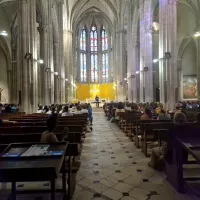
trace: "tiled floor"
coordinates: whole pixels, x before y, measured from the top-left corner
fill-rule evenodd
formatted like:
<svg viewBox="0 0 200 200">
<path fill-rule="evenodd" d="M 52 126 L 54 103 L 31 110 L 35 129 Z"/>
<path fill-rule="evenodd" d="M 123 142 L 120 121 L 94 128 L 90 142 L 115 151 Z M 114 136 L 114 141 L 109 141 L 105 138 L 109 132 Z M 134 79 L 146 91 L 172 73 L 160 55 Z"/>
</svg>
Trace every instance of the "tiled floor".
<svg viewBox="0 0 200 200">
<path fill-rule="evenodd" d="M 136 148 L 133 144 L 116 125 L 107 121 L 102 111 L 98 113 L 95 109 L 93 131 L 87 134 L 83 147 L 81 158 L 82 165 L 77 175 L 77 185 L 74 197 L 75 200 L 107 200 L 111 199 L 116 200 L 120 199 L 125 200 L 195 200 L 199 198 L 193 196 L 177 194 L 165 180 L 165 174 L 155 171 L 147 166 L 149 159 L 144 157 L 140 150 Z"/>
</svg>

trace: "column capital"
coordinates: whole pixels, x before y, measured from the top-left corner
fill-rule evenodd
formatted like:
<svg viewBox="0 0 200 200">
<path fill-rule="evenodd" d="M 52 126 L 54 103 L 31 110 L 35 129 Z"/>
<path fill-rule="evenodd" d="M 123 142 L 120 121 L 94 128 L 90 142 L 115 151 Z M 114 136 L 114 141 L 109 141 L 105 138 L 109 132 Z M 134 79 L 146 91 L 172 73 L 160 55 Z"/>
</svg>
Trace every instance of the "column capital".
<svg viewBox="0 0 200 200">
<path fill-rule="evenodd" d="M 58 42 L 54 42 L 53 45 L 54 48 L 57 49 L 59 48 L 59 43 Z"/>
<path fill-rule="evenodd" d="M 41 32 L 47 32 L 48 30 L 48 25 L 42 24 L 40 24 L 37 28 L 38 31 Z"/>
<path fill-rule="evenodd" d="M 168 0 L 168 4 L 170 4 L 177 5 L 179 2 L 179 0 Z"/>
<path fill-rule="evenodd" d="M 22 3 L 27 3 L 27 0 L 19 0 L 21 4 Z"/>
</svg>

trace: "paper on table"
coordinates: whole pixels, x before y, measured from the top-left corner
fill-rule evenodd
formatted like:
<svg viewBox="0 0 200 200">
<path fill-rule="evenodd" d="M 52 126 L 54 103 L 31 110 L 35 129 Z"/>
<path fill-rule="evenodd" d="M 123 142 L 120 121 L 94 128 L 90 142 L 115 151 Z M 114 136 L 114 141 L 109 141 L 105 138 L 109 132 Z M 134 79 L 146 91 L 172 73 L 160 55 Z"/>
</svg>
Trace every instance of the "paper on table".
<svg viewBox="0 0 200 200">
<path fill-rule="evenodd" d="M 22 157 L 31 156 L 39 156 L 44 155 L 47 150 L 49 147 L 49 145 L 32 145 L 28 150 L 21 155 Z"/>
</svg>

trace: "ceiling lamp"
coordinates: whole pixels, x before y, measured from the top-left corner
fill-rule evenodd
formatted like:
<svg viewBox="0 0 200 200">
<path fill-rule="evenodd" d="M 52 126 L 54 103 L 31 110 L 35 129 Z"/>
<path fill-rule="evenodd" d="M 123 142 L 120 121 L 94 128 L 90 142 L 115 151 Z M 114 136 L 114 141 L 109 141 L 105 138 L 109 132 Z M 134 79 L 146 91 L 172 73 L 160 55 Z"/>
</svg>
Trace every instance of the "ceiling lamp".
<svg viewBox="0 0 200 200">
<path fill-rule="evenodd" d="M 159 31 L 159 23 L 157 22 L 153 22 L 153 27 L 154 31 Z"/>
<path fill-rule="evenodd" d="M 199 37 L 200 35 L 200 31 L 196 32 L 194 35 L 195 37 Z"/>
<path fill-rule="evenodd" d="M 3 30 L 3 31 L 0 32 L 0 35 L 3 36 L 8 36 L 8 33 L 7 32 Z"/>
<path fill-rule="evenodd" d="M 40 59 L 37 61 L 39 64 L 43 64 L 45 62 L 41 59 Z"/>
</svg>

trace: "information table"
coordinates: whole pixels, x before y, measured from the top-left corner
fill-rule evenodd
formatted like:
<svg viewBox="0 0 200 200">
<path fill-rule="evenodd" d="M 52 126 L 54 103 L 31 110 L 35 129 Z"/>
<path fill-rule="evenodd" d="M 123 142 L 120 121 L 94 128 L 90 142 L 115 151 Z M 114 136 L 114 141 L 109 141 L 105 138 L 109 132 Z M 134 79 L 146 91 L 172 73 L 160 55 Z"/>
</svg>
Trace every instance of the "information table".
<svg viewBox="0 0 200 200">
<path fill-rule="evenodd" d="M 52 144 L 36 144 L 30 143 L 16 144 L 12 144 L 8 146 L 5 151 L 1 154 L 0 159 L 0 182 L 12 182 L 12 195 L 11 199 L 16 200 L 16 182 L 25 182 L 46 181 L 51 181 L 51 199 L 55 200 L 55 195 L 56 191 L 55 186 L 55 181 L 58 177 L 59 172 L 60 174 L 61 167 L 65 167 L 65 156 L 68 144 L 69 143 L 63 142 Z M 65 197 L 67 197 L 66 190 L 66 175 L 63 170 L 63 186 L 62 191 Z"/>
</svg>

